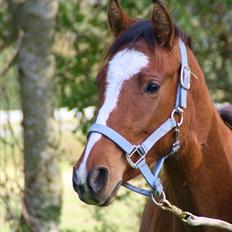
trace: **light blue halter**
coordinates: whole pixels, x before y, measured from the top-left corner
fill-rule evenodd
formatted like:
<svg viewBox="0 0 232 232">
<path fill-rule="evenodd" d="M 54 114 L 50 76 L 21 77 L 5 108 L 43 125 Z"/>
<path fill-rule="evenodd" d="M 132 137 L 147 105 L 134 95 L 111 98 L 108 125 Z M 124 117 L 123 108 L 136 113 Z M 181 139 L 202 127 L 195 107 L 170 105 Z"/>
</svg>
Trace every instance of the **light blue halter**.
<svg viewBox="0 0 232 232">
<path fill-rule="evenodd" d="M 183 121 L 183 111 L 186 107 L 187 101 L 187 92 L 190 87 L 190 69 L 188 65 L 187 53 L 185 45 L 183 41 L 179 38 L 179 46 L 181 57 L 181 65 L 180 80 L 178 84 L 177 91 L 175 106 L 169 118 L 157 129 L 149 136 L 145 140 L 142 144 L 138 145 L 134 145 L 117 132 L 111 128 L 107 126 L 101 124 L 93 123 L 89 129 L 88 134 L 89 135 L 92 133 L 98 133 L 103 135 L 119 146 L 125 153 L 127 159 L 130 165 L 134 168 L 139 169 L 141 173 L 144 177 L 151 188 L 151 190 L 143 189 L 130 184 L 127 182 L 122 185 L 129 189 L 145 196 L 149 196 L 149 197 L 153 194 L 159 195 L 162 193 L 163 189 L 159 176 L 159 174 L 163 166 L 165 160 L 171 155 L 175 153 L 179 150 L 180 146 L 179 141 L 179 128 Z M 159 159 L 156 163 L 153 171 L 152 172 L 146 162 L 146 155 L 155 144 L 172 129 L 175 129 L 175 133 L 174 140 L 173 144 L 168 154 Z M 138 154 L 140 158 L 135 161 L 131 160 L 134 154 Z M 175 114 L 179 116 L 180 120 L 176 122 Z"/>
</svg>

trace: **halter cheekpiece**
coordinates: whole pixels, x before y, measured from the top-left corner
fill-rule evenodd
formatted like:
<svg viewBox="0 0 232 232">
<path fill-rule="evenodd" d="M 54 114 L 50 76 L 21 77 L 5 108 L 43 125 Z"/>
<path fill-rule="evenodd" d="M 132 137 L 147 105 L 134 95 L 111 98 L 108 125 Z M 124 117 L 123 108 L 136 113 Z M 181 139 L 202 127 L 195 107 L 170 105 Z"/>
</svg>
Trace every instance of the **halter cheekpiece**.
<svg viewBox="0 0 232 232">
<path fill-rule="evenodd" d="M 132 167 L 140 170 L 141 173 L 151 188 L 151 190 L 148 190 L 137 187 L 127 182 L 122 184 L 123 186 L 142 195 L 150 197 L 152 194 L 161 195 L 163 188 L 159 176 L 159 174 L 163 166 L 164 162 L 170 155 L 174 154 L 178 151 L 180 147 L 179 138 L 179 128 L 183 121 L 183 113 L 186 108 L 187 104 L 187 92 L 190 87 L 190 69 L 188 65 L 188 61 L 186 47 L 183 41 L 179 38 L 179 47 L 181 58 L 181 67 L 179 83 L 178 82 L 177 90 L 175 106 L 169 117 L 163 124 L 144 140 L 145 141 L 138 145 L 133 145 L 126 139 L 116 131 L 109 127 L 105 125 L 96 123 L 92 124 L 88 132 L 88 136 L 92 133 L 98 133 L 103 135 L 119 146 L 125 153 L 127 160 Z M 150 169 L 146 162 L 146 155 L 156 143 L 172 129 L 174 130 L 174 137 L 172 146 L 169 151 L 168 154 L 159 159 L 156 163 L 153 170 Z M 135 153 L 139 155 L 137 160 L 134 162 L 134 157 Z M 176 114 L 178 117 L 178 122 L 175 118 Z"/>
</svg>

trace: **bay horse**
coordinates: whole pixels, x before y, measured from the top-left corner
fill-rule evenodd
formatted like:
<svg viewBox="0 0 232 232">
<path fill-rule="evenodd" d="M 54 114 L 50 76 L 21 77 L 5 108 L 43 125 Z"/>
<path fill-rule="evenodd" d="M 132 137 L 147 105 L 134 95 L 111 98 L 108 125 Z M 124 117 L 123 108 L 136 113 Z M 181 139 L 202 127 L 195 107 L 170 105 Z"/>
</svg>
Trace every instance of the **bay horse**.
<svg viewBox="0 0 232 232">
<path fill-rule="evenodd" d="M 210 98 L 205 81 L 204 75 L 190 46 L 190 41 L 174 24 L 168 12 L 162 3 L 158 2 L 154 4 L 151 20 L 142 20 L 134 19 L 126 15 L 117 0 L 111 0 L 109 4 L 108 13 L 109 24 L 115 38 L 108 51 L 105 64 L 99 73 L 96 81 L 99 92 L 99 106 L 96 118 L 96 122 L 90 129 L 87 144 L 80 159 L 75 164 L 73 170 L 73 186 L 80 199 L 86 203 L 103 207 L 111 203 L 121 185 L 142 173 L 152 188 L 155 184 L 155 189 L 158 193 L 165 192 L 169 200 L 179 207 L 195 214 L 224 220 L 232 223 L 232 131 L 223 121 Z M 167 231 L 171 232 L 178 231 L 221 231 L 220 229 L 205 227 L 191 227 L 182 223 L 179 219 L 170 213 L 162 210 L 154 205 L 152 200 L 148 200 L 143 213 L 140 231 Z M 154 173 L 150 171 L 150 167 L 154 165 L 160 170 L 162 166 L 161 162 L 164 166 L 161 181 L 158 178 L 154 179 Z M 169 156 L 165 155 L 170 148 L 178 148 Z M 147 145 L 150 149 L 146 149 L 143 145 Z M 133 189 L 141 193 L 137 187 Z M 143 144 L 138 146 L 130 144 Z M 155 142 L 150 138 L 155 138 Z M 141 162 L 144 166 L 139 166 Z M 149 192 L 145 191 L 145 195 Z"/>
</svg>

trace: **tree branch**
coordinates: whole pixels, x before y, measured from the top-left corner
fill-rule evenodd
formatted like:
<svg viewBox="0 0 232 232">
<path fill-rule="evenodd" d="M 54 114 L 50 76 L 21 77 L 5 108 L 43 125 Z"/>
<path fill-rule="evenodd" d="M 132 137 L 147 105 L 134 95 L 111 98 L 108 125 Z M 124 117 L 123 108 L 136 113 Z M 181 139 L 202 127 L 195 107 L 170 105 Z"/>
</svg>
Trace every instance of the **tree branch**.
<svg viewBox="0 0 232 232">
<path fill-rule="evenodd" d="M 18 37 L 16 41 L 15 49 L 14 50 L 11 58 L 6 64 L 3 68 L 0 74 L 0 77 L 5 77 L 5 76 L 16 59 L 17 56 L 23 40 L 24 34 L 23 30 L 19 31 L 19 33 Z"/>
</svg>

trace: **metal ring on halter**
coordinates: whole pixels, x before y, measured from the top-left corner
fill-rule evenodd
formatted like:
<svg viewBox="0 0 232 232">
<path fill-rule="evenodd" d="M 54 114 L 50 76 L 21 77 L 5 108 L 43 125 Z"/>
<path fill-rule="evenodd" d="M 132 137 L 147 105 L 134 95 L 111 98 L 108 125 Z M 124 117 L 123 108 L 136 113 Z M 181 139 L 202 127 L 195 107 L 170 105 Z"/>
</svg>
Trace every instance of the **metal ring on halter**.
<svg viewBox="0 0 232 232">
<path fill-rule="evenodd" d="M 179 106 L 178 108 L 174 108 L 174 109 L 171 114 L 171 119 L 175 121 L 176 121 L 176 123 L 178 127 L 182 125 L 183 121 L 183 111 Z M 180 118 L 179 122 L 177 122 L 174 116 L 176 113 Z"/>
<path fill-rule="evenodd" d="M 160 207 L 163 206 L 163 202 L 161 201 L 166 200 L 166 196 L 163 190 L 161 193 L 161 197 L 162 197 L 159 201 L 159 203 L 155 198 L 154 193 L 151 194 L 151 198 L 154 203 L 158 206 Z"/>
</svg>

